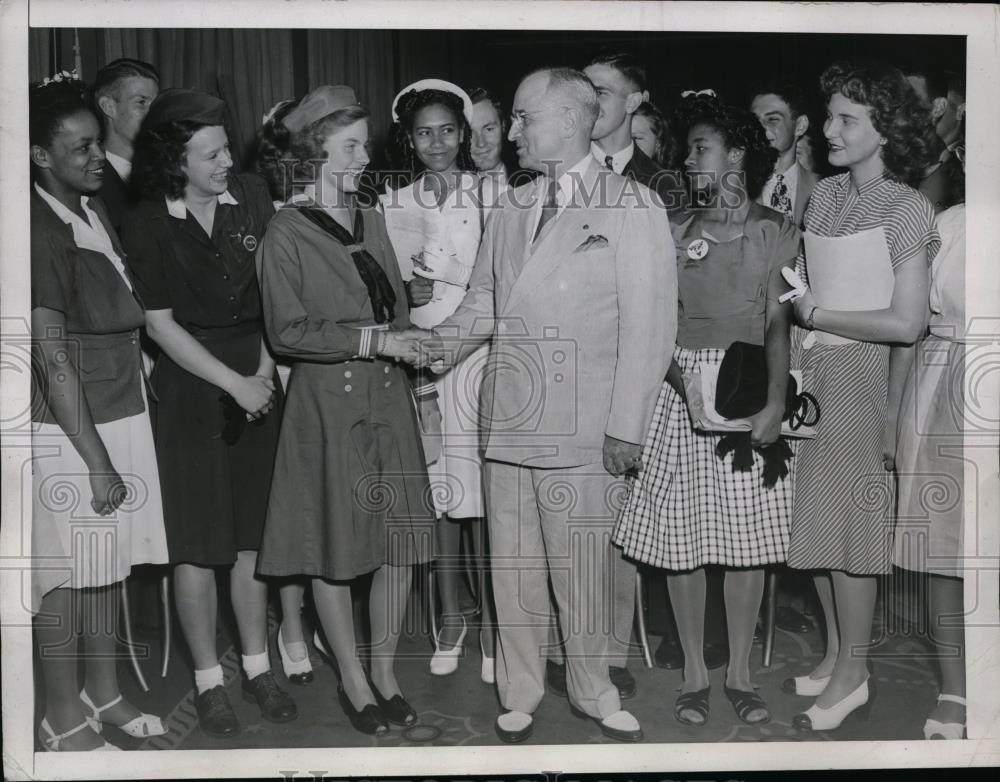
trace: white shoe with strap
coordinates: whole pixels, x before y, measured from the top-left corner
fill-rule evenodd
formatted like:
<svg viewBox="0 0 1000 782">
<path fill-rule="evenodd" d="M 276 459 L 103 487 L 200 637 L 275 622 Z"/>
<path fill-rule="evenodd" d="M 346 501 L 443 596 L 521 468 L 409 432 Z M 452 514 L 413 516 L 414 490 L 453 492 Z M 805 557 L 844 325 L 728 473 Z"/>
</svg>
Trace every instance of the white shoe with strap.
<svg viewBox="0 0 1000 782">
<path fill-rule="evenodd" d="M 454 673 L 458 666 L 459 658 L 463 651 L 463 644 L 468 628 L 464 616 L 462 616 L 462 630 L 455 644 L 449 649 L 441 649 L 438 638 L 434 637 L 435 650 L 430 661 L 430 672 L 435 675 L 448 675 Z M 437 634 L 440 635 L 441 629 Z"/>
<path fill-rule="evenodd" d="M 40 736 L 46 751 L 80 751 L 78 750 L 61 750 L 61 744 L 63 740 L 89 727 L 92 728 L 91 721 L 88 717 L 84 722 L 65 732 L 57 735 L 54 732 L 44 717 L 40 726 Z M 89 751 L 120 751 L 120 748 L 105 741 L 100 745 Z"/>
<path fill-rule="evenodd" d="M 129 735 L 138 738 L 146 738 L 166 734 L 167 730 L 158 716 L 141 712 L 139 716 L 121 725 L 110 723 Z M 86 718 L 87 722 L 96 733 L 102 733 L 103 723 L 100 714 L 124 700 L 121 694 L 110 702 L 100 707 L 95 706 L 84 689 L 80 691 L 80 701 L 91 710 L 92 714 Z"/>
<path fill-rule="evenodd" d="M 940 739 L 959 740 L 964 738 L 966 728 L 965 723 L 950 722 L 944 723 L 934 719 L 928 718 L 923 727 L 924 738 L 928 740 Z M 966 707 L 967 703 L 965 697 L 947 694 L 940 694 L 937 699 L 937 703 L 950 702 Z"/>
</svg>

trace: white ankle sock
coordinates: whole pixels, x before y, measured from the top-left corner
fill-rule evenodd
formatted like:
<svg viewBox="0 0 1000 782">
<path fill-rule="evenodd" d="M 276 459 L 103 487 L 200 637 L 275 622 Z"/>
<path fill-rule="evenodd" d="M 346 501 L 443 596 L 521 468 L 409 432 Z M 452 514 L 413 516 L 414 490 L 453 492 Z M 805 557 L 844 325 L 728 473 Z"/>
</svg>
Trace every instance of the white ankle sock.
<svg viewBox="0 0 1000 782">
<path fill-rule="evenodd" d="M 242 662 L 244 671 L 249 679 L 253 679 L 261 674 L 270 670 L 270 663 L 267 651 L 254 655 L 242 655 Z"/>
<path fill-rule="evenodd" d="M 196 688 L 199 695 L 208 690 L 224 684 L 223 671 L 221 665 L 217 665 L 211 668 L 202 670 L 195 669 L 194 673 Z"/>
</svg>

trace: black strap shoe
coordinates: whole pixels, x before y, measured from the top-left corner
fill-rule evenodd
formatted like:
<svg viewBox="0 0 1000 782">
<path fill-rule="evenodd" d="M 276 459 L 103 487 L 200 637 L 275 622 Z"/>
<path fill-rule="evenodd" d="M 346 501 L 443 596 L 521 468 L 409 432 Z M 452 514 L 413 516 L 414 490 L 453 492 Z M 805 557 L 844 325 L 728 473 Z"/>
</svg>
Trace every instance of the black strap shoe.
<svg viewBox="0 0 1000 782">
<path fill-rule="evenodd" d="M 260 707 L 262 716 L 267 721 L 278 723 L 290 722 L 298 717 L 296 705 L 292 698 L 279 687 L 271 671 L 267 671 L 251 679 L 243 678 L 242 689 L 244 700 L 255 703 Z"/>
<path fill-rule="evenodd" d="M 338 684 L 337 696 L 342 709 L 354 728 L 360 732 L 370 735 L 381 735 L 389 732 L 389 727 L 384 715 L 380 708 L 374 704 L 367 704 L 359 711 L 354 707 L 342 686 Z"/>
<path fill-rule="evenodd" d="M 224 738 L 233 737 L 239 734 L 241 730 L 240 725 L 223 686 L 219 685 L 199 694 L 195 700 L 195 704 L 199 720 L 199 725 L 202 731 L 210 735 Z"/>
<path fill-rule="evenodd" d="M 627 668 L 614 666 L 609 666 L 609 676 L 611 681 L 617 688 L 619 693 L 620 699 L 624 700 L 632 698 L 637 693 L 637 686 L 634 678 Z"/>
<path fill-rule="evenodd" d="M 407 701 L 398 693 L 388 699 L 384 698 L 374 683 L 369 679 L 370 688 L 375 698 L 378 707 L 389 722 L 401 726 L 410 726 L 415 724 L 418 718 L 417 713 Z"/>
</svg>

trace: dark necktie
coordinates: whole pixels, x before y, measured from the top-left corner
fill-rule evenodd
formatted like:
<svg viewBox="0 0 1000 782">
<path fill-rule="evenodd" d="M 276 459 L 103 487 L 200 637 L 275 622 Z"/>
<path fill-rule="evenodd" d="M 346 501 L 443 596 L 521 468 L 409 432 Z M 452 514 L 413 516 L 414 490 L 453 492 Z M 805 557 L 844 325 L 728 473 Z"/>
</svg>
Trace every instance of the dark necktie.
<svg viewBox="0 0 1000 782">
<path fill-rule="evenodd" d="M 613 159 L 613 155 L 606 155 L 604 159 L 604 164 L 607 169 L 614 172 Z"/>
<path fill-rule="evenodd" d="M 771 208 L 784 214 L 791 217 L 793 213 L 793 209 L 791 201 L 788 194 L 788 189 L 785 183 L 783 174 L 778 174 L 776 177 L 775 187 L 771 195 Z"/>
<path fill-rule="evenodd" d="M 558 210 L 557 195 L 559 187 L 556 180 L 550 179 L 548 183 L 545 199 L 542 206 L 540 218 L 533 240 L 533 242 L 537 239 L 546 223 L 556 216 Z"/>
</svg>

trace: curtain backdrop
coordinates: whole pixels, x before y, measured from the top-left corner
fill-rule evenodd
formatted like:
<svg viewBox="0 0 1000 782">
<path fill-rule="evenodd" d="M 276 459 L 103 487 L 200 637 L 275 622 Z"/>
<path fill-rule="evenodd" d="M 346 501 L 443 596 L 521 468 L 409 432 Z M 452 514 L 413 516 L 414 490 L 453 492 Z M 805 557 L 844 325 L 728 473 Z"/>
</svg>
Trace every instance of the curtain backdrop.
<svg viewBox="0 0 1000 782">
<path fill-rule="evenodd" d="M 326 84 L 345 84 L 354 88 L 360 102 L 370 115 L 370 129 L 373 151 L 381 151 L 391 121 L 391 102 L 397 91 L 396 78 L 398 67 L 395 46 L 396 33 L 388 30 L 326 30 L 308 30 L 307 45 L 308 58 L 307 90 Z"/>
<path fill-rule="evenodd" d="M 301 94 L 323 84 L 346 84 L 352 86 L 371 117 L 372 146 L 378 165 L 390 123 L 392 100 L 402 86 L 429 76 L 461 81 L 461 75 L 454 75 L 451 59 L 453 33 L 446 31 L 340 30 L 123 29 L 30 28 L 29 73 L 33 82 L 60 69 L 70 70 L 79 62 L 83 79 L 91 83 L 100 67 L 119 57 L 131 57 L 152 63 L 161 74 L 161 87 L 189 87 L 219 95 L 228 103 L 231 144 L 242 161 L 250 151 L 264 113 L 279 100 Z"/>
</svg>

